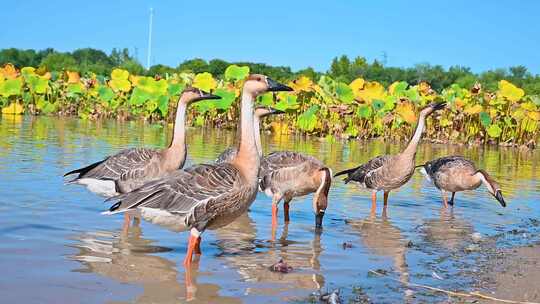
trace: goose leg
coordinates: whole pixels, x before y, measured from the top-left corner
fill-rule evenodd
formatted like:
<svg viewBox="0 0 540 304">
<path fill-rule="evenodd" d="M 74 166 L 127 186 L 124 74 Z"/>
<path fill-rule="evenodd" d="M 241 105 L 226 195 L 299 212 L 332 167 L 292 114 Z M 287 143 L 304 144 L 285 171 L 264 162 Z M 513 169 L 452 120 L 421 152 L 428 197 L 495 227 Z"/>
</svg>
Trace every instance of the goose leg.
<svg viewBox="0 0 540 304">
<path fill-rule="evenodd" d="M 282 199 L 275 196 L 272 199 L 272 218 L 271 237 L 271 241 L 274 241 L 277 227 L 278 207 L 279 200 Z"/>
<path fill-rule="evenodd" d="M 455 192 L 452 192 L 452 195 L 450 201 L 448 203 L 449 205 L 454 206 L 454 202 Z"/>
<path fill-rule="evenodd" d="M 284 202 L 284 222 L 287 223 L 290 221 L 289 212 L 289 202 L 291 201 L 290 199 L 286 199 Z"/>
<path fill-rule="evenodd" d="M 448 208 L 448 201 L 446 192 L 443 189 L 441 192 L 443 200 L 444 206 L 446 208 Z"/>
<path fill-rule="evenodd" d="M 197 241 L 200 239 L 200 233 L 194 228 L 192 228 L 190 234 L 188 242 L 188 246 L 186 254 L 184 261 L 184 266 L 186 267 L 190 267 L 192 260 L 193 253 L 195 249 Z"/>
<path fill-rule="evenodd" d="M 199 236 L 196 241 L 194 249 L 194 253 L 200 255 L 202 254 L 202 252 L 200 248 L 201 238 L 200 236 Z"/>
<path fill-rule="evenodd" d="M 131 216 L 127 213 L 129 212 L 125 212 L 124 215 L 124 220 L 122 228 L 123 233 L 127 234 L 128 232 L 131 221 Z"/>
<path fill-rule="evenodd" d="M 372 202 L 371 211 L 371 215 L 375 215 L 376 211 L 376 191 L 372 191 Z"/>
<path fill-rule="evenodd" d="M 384 191 L 384 206 L 385 210 L 388 204 L 388 201 L 389 191 Z"/>
</svg>

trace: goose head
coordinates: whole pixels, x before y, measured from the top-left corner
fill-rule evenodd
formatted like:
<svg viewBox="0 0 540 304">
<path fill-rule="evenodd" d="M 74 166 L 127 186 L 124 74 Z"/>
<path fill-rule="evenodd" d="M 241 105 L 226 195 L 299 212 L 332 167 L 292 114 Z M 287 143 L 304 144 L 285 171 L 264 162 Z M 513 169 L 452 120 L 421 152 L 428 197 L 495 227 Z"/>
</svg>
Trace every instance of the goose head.
<svg viewBox="0 0 540 304">
<path fill-rule="evenodd" d="M 256 117 L 261 118 L 271 115 L 284 114 L 285 112 L 271 107 L 263 106 L 257 106 L 255 109 L 255 115 Z"/>
<path fill-rule="evenodd" d="M 320 183 L 318 188 L 313 197 L 313 210 L 315 214 L 315 229 L 322 229 L 322 223 L 324 215 L 328 205 L 328 197 L 330 188 L 332 181 L 332 169 L 325 167 L 319 170 L 318 179 Z"/>
<path fill-rule="evenodd" d="M 258 74 L 251 74 L 246 80 L 244 84 L 244 90 L 249 93 L 254 97 L 255 97 L 266 92 L 283 91 L 292 91 L 293 89 L 270 78 L 264 75 Z"/>
<path fill-rule="evenodd" d="M 203 100 L 214 99 L 221 99 L 221 97 L 204 91 L 197 88 L 191 87 L 189 86 L 184 89 L 182 93 L 180 98 L 180 102 L 187 104 Z"/>
<path fill-rule="evenodd" d="M 433 113 L 434 112 L 445 108 L 446 104 L 446 102 L 435 102 L 430 104 L 423 109 L 421 110 L 420 115 L 426 117 Z"/>
<path fill-rule="evenodd" d="M 506 203 L 502 194 L 502 192 L 498 183 L 494 180 L 491 177 L 487 172 L 481 169 L 476 171 L 474 175 L 478 177 L 479 177 L 482 182 L 486 187 L 487 188 L 489 193 L 500 203 L 502 207 L 506 207 Z"/>
</svg>

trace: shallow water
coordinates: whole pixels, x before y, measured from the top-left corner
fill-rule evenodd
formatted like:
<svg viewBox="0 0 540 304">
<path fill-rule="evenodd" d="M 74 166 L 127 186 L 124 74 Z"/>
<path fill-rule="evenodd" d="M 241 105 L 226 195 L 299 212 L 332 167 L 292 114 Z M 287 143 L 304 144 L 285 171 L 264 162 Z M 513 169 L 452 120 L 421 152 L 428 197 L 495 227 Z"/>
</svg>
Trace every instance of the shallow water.
<svg viewBox="0 0 540 304">
<path fill-rule="evenodd" d="M 422 144 L 417 155 L 417 163 L 448 154 L 461 154 L 474 160 L 478 166 L 486 169 L 500 183 L 509 206 L 503 209 L 484 189 L 457 194 L 455 209 L 441 210 L 440 193 L 418 173 L 401 189 L 390 194 L 388 214 L 382 214 L 380 206 L 376 218 L 369 218 L 370 193 L 334 180 L 322 233 L 315 233 L 310 196 L 294 200 L 291 206 L 291 223 L 284 227 L 280 213 L 280 224 L 275 243 L 270 241 L 270 199 L 260 193 L 249 212 L 227 227 L 204 234 L 199 270 L 192 273 L 191 287 L 187 289 L 182 261 L 186 248 L 187 233 L 175 233 L 144 222 L 131 228 L 128 235 L 121 234 L 122 216 L 106 217 L 98 213 L 109 206 L 100 198 L 77 185 L 65 186 L 62 173 L 95 161 L 126 147 L 147 146 L 163 147 L 170 135 L 170 128 L 136 122 L 118 123 L 114 121 L 92 122 L 68 119 L 3 116 L 0 120 L 0 296 L 1 302 L 46 303 L 170 303 L 191 300 L 195 303 L 275 303 L 312 301 L 316 292 L 324 292 L 339 288 L 343 299 L 377 302 L 420 302 L 446 300 L 446 296 L 418 290 L 411 296 L 404 284 L 410 282 L 464 291 L 476 289 L 484 255 L 483 246 L 490 240 L 498 248 L 528 244 L 537 241 L 540 198 L 539 153 L 503 149 Z M 398 152 L 401 145 L 379 142 L 348 142 L 263 135 L 264 151 L 293 150 L 313 155 L 336 171 L 353 166 L 379 154 Z M 209 162 L 234 141 L 234 132 L 221 130 L 189 129 L 189 163 Z M 293 271 L 286 274 L 270 272 L 268 267 L 281 259 L 293 266 Z M 483 235 L 479 245 L 472 242 L 473 232 Z M 371 274 L 370 269 L 386 272 L 386 278 Z"/>
</svg>

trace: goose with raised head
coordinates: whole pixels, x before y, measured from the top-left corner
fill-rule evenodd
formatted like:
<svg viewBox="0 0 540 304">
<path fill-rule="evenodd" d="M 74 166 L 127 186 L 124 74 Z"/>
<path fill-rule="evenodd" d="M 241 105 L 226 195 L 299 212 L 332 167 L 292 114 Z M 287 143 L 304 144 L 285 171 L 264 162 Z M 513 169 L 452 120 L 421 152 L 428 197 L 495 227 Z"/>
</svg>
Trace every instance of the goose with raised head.
<svg viewBox="0 0 540 304">
<path fill-rule="evenodd" d="M 201 234 L 207 229 L 214 229 L 225 226 L 233 221 L 245 212 L 255 199 L 258 187 L 258 175 L 260 164 L 260 157 L 256 147 L 254 129 L 254 100 L 258 95 L 270 91 L 291 91 L 292 89 L 263 75 L 254 74 L 249 76 L 245 82 L 243 88 L 241 102 L 240 137 L 238 145 L 238 152 L 233 160 L 229 163 L 196 165 L 186 169 L 177 171 L 164 178 L 150 182 L 133 191 L 114 198 L 117 202 L 104 214 L 111 214 L 129 211 L 135 209 L 139 210 L 142 218 L 156 224 L 181 231 L 190 230 L 190 235 L 184 265 L 191 265 L 193 253 L 200 254 Z"/>
<path fill-rule="evenodd" d="M 283 198 L 284 202 L 284 221 L 289 223 L 289 204 L 294 197 L 298 197 L 314 193 L 312 205 L 315 216 L 315 225 L 318 229 L 322 228 L 322 220 L 328 205 L 328 196 L 332 180 L 332 171 L 319 160 L 311 156 L 304 155 L 296 152 L 284 151 L 279 152 L 273 152 L 262 159 L 260 174 L 260 190 L 272 198 L 272 232 L 277 225 L 278 204 Z"/>
<path fill-rule="evenodd" d="M 282 114 L 286 112 L 278 110 L 271 107 L 263 106 L 256 106 L 254 114 L 254 121 L 255 141 L 259 155 L 262 159 L 263 154 L 260 133 L 260 129 L 261 119 L 267 116 L 271 115 Z M 215 162 L 218 163 L 229 162 L 233 160 L 236 155 L 238 151 L 237 147 L 229 147 L 223 152 L 219 155 Z"/>
<path fill-rule="evenodd" d="M 422 172 L 441 192 L 443 199 L 444 207 L 453 206 L 454 204 L 455 193 L 461 191 L 477 189 L 482 184 L 486 187 L 489 193 L 505 208 L 506 204 L 498 183 L 483 169 L 477 169 L 473 162 L 461 156 L 446 156 L 425 163 L 425 164 L 416 167 L 422 167 Z M 449 202 L 447 198 L 447 192 L 453 193 Z"/>
<path fill-rule="evenodd" d="M 433 103 L 421 110 L 419 116 L 416 128 L 413 136 L 406 147 L 401 153 L 394 155 L 386 155 L 378 156 L 357 167 L 339 172 L 333 176 L 337 176 L 347 174 L 347 177 L 344 179 L 345 183 L 354 182 L 358 183 L 362 188 L 372 189 L 372 200 L 371 213 L 374 214 L 376 210 L 376 192 L 384 190 L 384 207 L 386 208 L 388 201 L 389 192 L 402 186 L 409 181 L 413 174 L 415 169 L 415 159 L 416 151 L 426 125 L 426 118 L 434 112 L 443 109 L 447 103 L 442 102 L 440 103 Z"/>
<path fill-rule="evenodd" d="M 162 177 L 183 167 L 185 163 L 187 152 L 185 140 L 185 119 L 187 106 L 194 102 L 209 99 L 220 99 L 221 97 L 188 86 L 182 93 L 178 101 L 178 105 L 174 124 L 173 137 L 168 149 L 132 148 L 123 150 L 118 153 L 85 167 L 68 172 L 64 176 L 79 174 L 68 183 L 85 185 L 90 191 L 107 197 L 111 197 L 122 193 L 126 193 L 141 186 L 148 181 Z"/>
</svg>

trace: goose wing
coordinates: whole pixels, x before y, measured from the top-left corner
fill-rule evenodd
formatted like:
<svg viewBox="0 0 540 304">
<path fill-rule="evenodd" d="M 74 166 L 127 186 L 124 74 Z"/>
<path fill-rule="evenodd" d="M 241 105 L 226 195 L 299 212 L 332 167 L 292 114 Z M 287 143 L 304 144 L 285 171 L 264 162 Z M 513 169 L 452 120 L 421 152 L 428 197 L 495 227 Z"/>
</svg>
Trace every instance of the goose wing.
<svg viewBox="0 0 540 304">
<path fill-rule="evenodd" d="M 230 164 L 217 164 L 199 165 L 175 172 L 164 178 L 150 182 L 133 191 L 113 198 L 118 202 L 110 208 L 108 213 L 116 213 L 138 208 L 152 208 L 166 211 L 174 214 L 186 216 L 186 226 L 201 226 L 200 230 L 231 202 L 237 202 L 242 194 L 240 181 L 241 177 L 237 168 Z"/>
<path fill-rule="evenodd" d="M 304 155 L 296 152 L 286 151 L 282 151 L 280 152 L 275 152 L 271 153 L 262 159 L 261 163 L 260 176 L 263 176 L 269 174 L 274 171 L 289 167 L 296 167 L 305 163 L 312 163 L 318 165 L 323 166 L 321 162 L 315 158 L 310 156 Z"/>
<path fill-rule="evenodd" d="M 156 150 L 144 148 L 134 148 L 130 149 L 125 149 L 114 155 L 110 156 L 103 160 L 90 165 L 86 167 L 68 172 L 64 176 L 77 173 L 79 174 L 76 179 L 87 178 L 114 180 L 125 180 L 142 176 L 146 172 L 158 169 L 160 158 L 160 153 Z"/>
<path fill-rule="evenodd" d="M 376 173 L 384 166 L 389 163 L 389 162 L 392 157 L 389 155 L 381 155 L 383 156 L 378 156 L 368 161 L 368 162 L 357 167 L 339 172 L 334 175 L 335 176 L 346 174 L 349 175 L 344 180 L 346 184 L 351 181 L 357 182 L 363 184 L 369 188 L 376 182 L 377 175 Z"/>
</svg>

